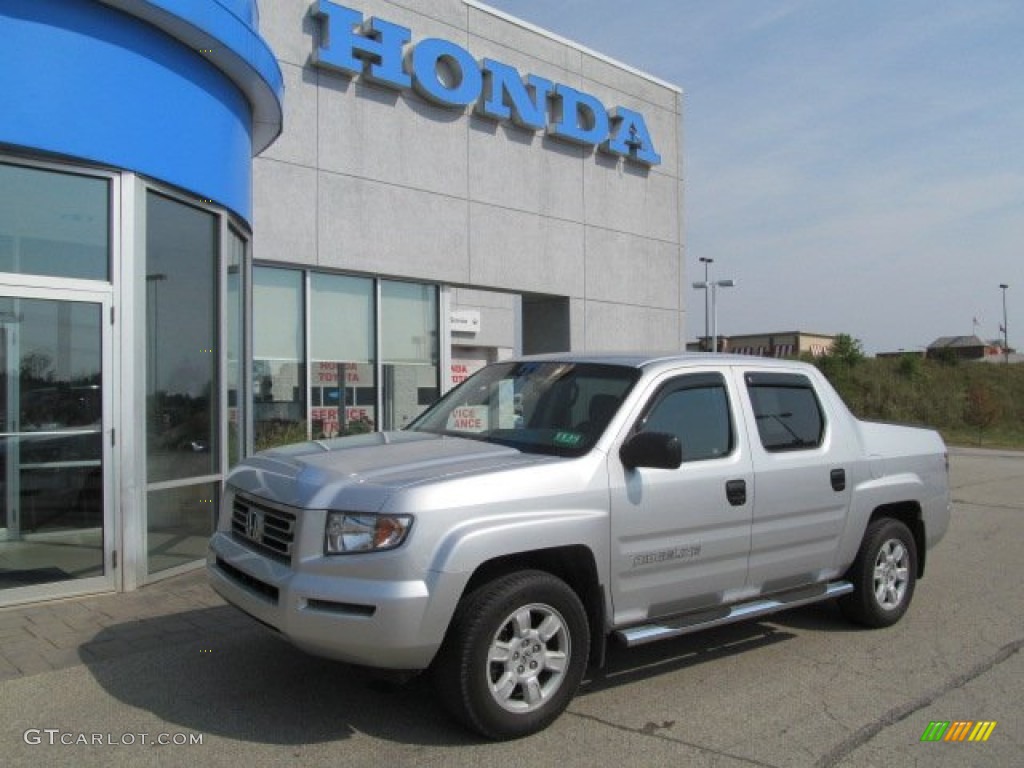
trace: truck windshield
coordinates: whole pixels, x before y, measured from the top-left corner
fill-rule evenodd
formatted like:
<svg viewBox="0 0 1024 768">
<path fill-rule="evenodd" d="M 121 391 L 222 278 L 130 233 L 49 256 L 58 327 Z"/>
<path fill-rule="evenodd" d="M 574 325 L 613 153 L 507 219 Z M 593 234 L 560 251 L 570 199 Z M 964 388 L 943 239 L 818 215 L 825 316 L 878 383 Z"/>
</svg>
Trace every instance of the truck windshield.
<svg viewBox="0 0 1024 768">
<path fill-rule="evenodd" d="M 617 365 L 545 361 L 500 363 L 490 365 L 473 375 L 430 408 L 407 428 L 413 431 L 463 437 L 506 445 L 525 451 L 566 456 L 579 456 L 589 451 L 605 429 L 639 376 L 638 369 Z"/>
</svg>

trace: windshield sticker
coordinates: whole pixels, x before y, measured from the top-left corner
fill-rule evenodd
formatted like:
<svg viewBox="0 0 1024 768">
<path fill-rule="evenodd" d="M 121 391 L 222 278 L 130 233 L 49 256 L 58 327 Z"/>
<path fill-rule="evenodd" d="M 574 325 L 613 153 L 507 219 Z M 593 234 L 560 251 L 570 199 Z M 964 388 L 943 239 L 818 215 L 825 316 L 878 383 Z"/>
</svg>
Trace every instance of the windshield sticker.
<svg viewBox="0 0 1024 768">
<path fill-rule="evenodd" d="M 579 445 L 583 438 L 583 435 L 579 433 L 560 431 L 553 437 L 553 442 L 558 445 L 568 447 L 575 447 Z"/>
</svg>

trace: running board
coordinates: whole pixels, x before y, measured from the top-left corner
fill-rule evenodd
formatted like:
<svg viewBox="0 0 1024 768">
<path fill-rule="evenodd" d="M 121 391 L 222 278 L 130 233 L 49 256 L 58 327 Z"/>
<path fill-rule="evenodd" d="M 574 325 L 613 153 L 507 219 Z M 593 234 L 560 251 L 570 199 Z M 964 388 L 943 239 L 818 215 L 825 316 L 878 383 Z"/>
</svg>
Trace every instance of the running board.
<svg viewBox="0 0 1024 768">
<path fill-rule="evenodd" d="M 853 592 L 853 584 L 845 581 L 836 581 L 821 587 L 793 591 L 734 605 L 672 618 L 661 622 L 635 626 L 614 632 L 614 636 L 629 648 L 710 628 L 768 615 L 779 611 L 828 600 Z"/>
</svg>

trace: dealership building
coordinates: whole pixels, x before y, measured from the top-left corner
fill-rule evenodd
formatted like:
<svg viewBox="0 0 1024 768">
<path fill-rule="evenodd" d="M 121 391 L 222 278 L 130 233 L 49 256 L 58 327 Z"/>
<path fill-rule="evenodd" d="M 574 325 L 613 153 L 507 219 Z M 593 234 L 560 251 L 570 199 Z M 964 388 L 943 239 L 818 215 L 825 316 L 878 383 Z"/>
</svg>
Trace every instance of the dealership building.
<svg viewBox="0 0 1024 768">
<path fill-rule="evenodd" d="M 0 605 L 103 591 L 129 590 L 201 564 L 227 471 L 248 453 L 282 443 L 403 427 L 440 394 L 486 363 L 523 352 L 684 349 L 682 97 L 678 88 L 472 0 L 344 0 L 203 0 L 17 0 L 0 4 L 0 82 L 6 101 L 0 125 L 0 394 Z"/>
</svg>

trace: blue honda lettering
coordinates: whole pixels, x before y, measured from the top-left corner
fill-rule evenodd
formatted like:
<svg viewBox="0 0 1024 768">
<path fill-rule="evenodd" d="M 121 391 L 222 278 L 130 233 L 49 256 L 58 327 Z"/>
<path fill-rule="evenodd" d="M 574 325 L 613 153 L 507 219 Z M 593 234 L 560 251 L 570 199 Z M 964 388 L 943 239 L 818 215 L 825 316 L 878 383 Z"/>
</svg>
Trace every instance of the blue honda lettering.
<svg viewBox="0 0 1024 768">
<path fill-rule="evenodd" d="M 482 63 L 484 82 L 484 91 L 483 98 L 476 108 L 479 113 L 496 120 L 511 120 L 519 126 L 534 130 L 543 130 L 546 126 L 547 107 L 549 96 L 554 86 L 551 81 L 534 75 L 529 75 L 525 84 L 517 71 L 512 67 L 490 59 L 484 59 Z"/>
<path fill-rule="evenodd" d="M 362 74 L 369 79 L 399 89 L 405 89 L 412 85 L 411 77 L 403 70 L 403 49 L 411 40 L 411 29 L 374 18 L 364 24 L 362 13 L 324 0 L 320 0 L 315 13 L 322 20 L 320 45 L 313 54 L 314 63 L 344 72 L 353 76 Z"/>
<path fill-rule="evenodd" d="M 464 107 L 476 101 L 482 90 L 482 75 L 476 61 L 466 50 L 455 44 L 439 38 L 428 38 L 419 42 L 412 52 L 411 59 L 415 90 L 429 100 L 446 107 Z M 441 80 L 445 74 L 450 82 Z"/>
<path fill-rule="evenodd" d="M 609 153 L 637 160 L 648 165 L 656 165 L 661 163 L 661 157 L 654 149 L 643 115 L 620 106 L 608 112 L 612 122 L 612 134 L 608 141 L 602 144 L 602 149 Z"/>
<path fill-rule="evenodd" d="M 589 147 L 597 147 L 603 152 L 649 166 L 661 163 L 642 114 L 620 106 L 608 111 L 597 97 L 532 74 L 524 79 L 514 67 L 485 57 L 479 64 L 465 48 L 441 38 L 426 38 L 413 46 L 411 29 L 375 18 L 364 21 L 362 13 L 326 0 L 318 0 L 312 12 L 320 20 L 320 41 L 313 53 L 313 64 L 354 77 L 359 76 L 397 90 L 415 89 L 425 99 L 447 108 L 462 109 L 472 104 L 477 113 L 498 121 L 509 121 L 529 131 L 545 130 L 551 137 Z"/>
<path fill-rule="evenodd" d="M 549 126 L 548 131 L 552 136 L 583 145 L 594 145 L 603 141 L 609 134 L 609 120 L 604 105 L 596 98 L 559 83 L 555 87 L 556 121 Z"/>
</svg>

